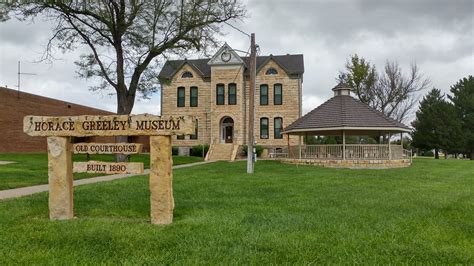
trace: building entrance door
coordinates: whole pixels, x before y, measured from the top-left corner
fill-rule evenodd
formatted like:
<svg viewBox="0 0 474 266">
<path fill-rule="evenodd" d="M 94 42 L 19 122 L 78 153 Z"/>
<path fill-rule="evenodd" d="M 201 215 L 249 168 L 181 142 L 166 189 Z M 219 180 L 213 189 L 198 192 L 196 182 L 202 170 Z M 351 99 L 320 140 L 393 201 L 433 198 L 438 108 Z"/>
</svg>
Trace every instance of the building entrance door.
<svg viewBox="0 0 474 266">
<path fill-rule="evenodd" d="M 226 117 L 222 120 L 221 125 L 221 141 L 225 143 L 233 143 L 234 123 L 233 119 L 229 117 Z"/>
<path fill-rule="evenodd" d="M 226 126 L 225 129 L 225 143 L 233 143 L 233 126 Z"/>
</svg>

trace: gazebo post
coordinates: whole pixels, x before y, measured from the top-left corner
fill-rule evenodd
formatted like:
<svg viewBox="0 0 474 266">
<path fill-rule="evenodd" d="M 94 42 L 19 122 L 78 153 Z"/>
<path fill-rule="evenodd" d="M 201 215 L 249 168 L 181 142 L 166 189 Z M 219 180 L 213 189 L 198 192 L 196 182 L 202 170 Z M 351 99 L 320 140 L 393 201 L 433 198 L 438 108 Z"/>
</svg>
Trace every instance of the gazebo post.
<svg viewBox="0 0 474 266">
<path fill-rule="evenodd" d="M 285 134 L 287 135 L 287 140 L 288 154 L 288 158 L 291 159 L 290 156 L 290 147 L 289 134 Z"/>
<path fill-rule="evenodd" d="M 301 135 L 299 135 L 299 159 L 301 160 L 302 153 L 301 144 Z"/>
<path fill-rule="evenodd" d="M 401 142 L 402 150 L 403 148 L 403 132 L 400 133 Z"/>
<path fill-rule="evenodd" d="M 342 130 L 343 136 L 343 160 L 347 159 L 346 158 L 346 147 L 345 143 L 346 145 L 345 136 L 345 130 Z"/>
<path fill-rule="evenodd" d="M 389 159 L 390 161 L 392 157 L 391 152 L 391 146 L 390 141 L 391 137 L 391 133 L 389 131 L 388 136 L 388 143 L 389 155 Z"/>
</svg>

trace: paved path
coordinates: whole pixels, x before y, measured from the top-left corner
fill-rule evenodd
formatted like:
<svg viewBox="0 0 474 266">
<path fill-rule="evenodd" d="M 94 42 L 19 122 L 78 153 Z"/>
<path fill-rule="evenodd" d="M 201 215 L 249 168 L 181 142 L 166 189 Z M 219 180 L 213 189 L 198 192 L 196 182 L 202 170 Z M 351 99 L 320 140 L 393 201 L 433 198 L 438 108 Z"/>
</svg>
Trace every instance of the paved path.
<svg viewBox="0 0 474 266">
<path fill-rule="evenodd" d="M 0 161 L 0 165 L 4 165 L 14 163 L 16 162 L 8 161 Z"/>
<path fill-rule="evenodd" d="M 43 185 L 39 185 L 0 191 L 0 200 L 20 197 L 37 193 L 44 192 L 49 190 L 48 183 Z M 74 181 L 74 186 L 78 186 L 88 184 L 108 181 L 126 178 L 137 175 L 135 174 L 118 174 L 112 175 L 102 176 L 77 180 Z M 205 161 L 203 162 L 199 162 L 179 165 L 173 166 L 173 169 L 177 169 L 184 168 L 210 163 L 210 161 Z M 144 174 L 149 174 L 149 169 L 144 170 Z"/>
</svg>

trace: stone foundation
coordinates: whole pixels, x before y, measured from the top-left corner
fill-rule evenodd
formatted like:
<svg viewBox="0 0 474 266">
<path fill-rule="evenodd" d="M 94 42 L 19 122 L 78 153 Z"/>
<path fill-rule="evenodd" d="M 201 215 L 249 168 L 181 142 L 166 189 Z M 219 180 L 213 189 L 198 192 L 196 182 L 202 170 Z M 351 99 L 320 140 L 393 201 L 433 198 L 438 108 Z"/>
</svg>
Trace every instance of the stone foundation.
<svg viewBox="0 0 474 266">
<path fill-rule="evenodd" d="M 389 160 L 332 160 L 310 159 L 285 159 L 287 158 L 279 160 L 285 163 L 291 164 L 306 165 L 312 165 L 333 168 L 357 168 L 364 169 L 362 168 L 371 169 L 375 169 L 398 168 L 407 167 L 411 165 L 411 160 L 407 159 Z"/>
</svg>

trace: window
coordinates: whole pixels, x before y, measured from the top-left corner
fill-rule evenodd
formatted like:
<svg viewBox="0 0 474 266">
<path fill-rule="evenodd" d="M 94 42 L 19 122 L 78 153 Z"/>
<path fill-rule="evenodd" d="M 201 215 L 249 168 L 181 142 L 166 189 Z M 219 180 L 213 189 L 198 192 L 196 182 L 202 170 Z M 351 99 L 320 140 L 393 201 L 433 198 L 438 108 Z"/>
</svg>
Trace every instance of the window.
<svg viewBox="0 0 474 266">
<path fill-rule="evenodd" d="M 231 105 L 236 105 L 236 84 L 234 83 L 232 83 L 228 85 L 228 104 Z"/>
<path fill-rule="evenodd" d="M 263 139 L 267 139 L 269 138 L 268 133 L 268 118 L 261 118 L 260 121 L 260 138 Z"/>
<path fill-rule="evenodd" d="M 274 105 L 282 105 L 282 84 L 275 84 L 274 87 Z"/>
<path fill-rule="evenodd" d="M 184 107 L 185 105 L 185 88 L 183 87 L 178 87 L 177 92 L 177 107 Z"/>
<path fill-rule="evenodd" d="M 283 124 L 282 118 L 280 117 L 276 117 L 278 118 L 274 118 L 274 139 L 282 139 L 283 137 L 282 133 L 281 132 L 283 128 L 282 126 Z"/>
<path fill-rule="evenodd" d="M 184 140 L 185 139 L 185 135 L 177 135 L 176 139 L 177 137 L 177 140 Z"/>
<path fill-rule="evenodd" d="M 268 105 L 268 85 L 264 84 L 263 83 L 260 87 L 260 105 Z"/>
<path fill-rule="evenodd" d="M 270 68 L 266 70 L 265 75 L 277 75 L 278 73 L 278 71 L 274 68 Z"/>
<path fill-rule="evenodd" d="M 225 97 L 224 94 L 225 89 L 224 84 L 217 84 L 216 87 L 216 104 L 219 105 L 224 105 L 225 101 Z"/>
<path fill-rule="evenodd" d="M 190 139 L 198 139 L 198 121 L 196 118 L 195 123 L 195 133 L 192 135 L 190 135 Z"/>
<path fill-rule="evenodd" d="M 198 88 L 194 86 L 192 87 L 190 87 L 190 106 L 193 107 L 197 107 L 198 105 Z"/>
<path fill-rule="evenodd" d="M 183 72 L 181 77 L 184 78 L 193 78 L 193 74 L 191 72 L 187 71 Z"/>
</svg>

